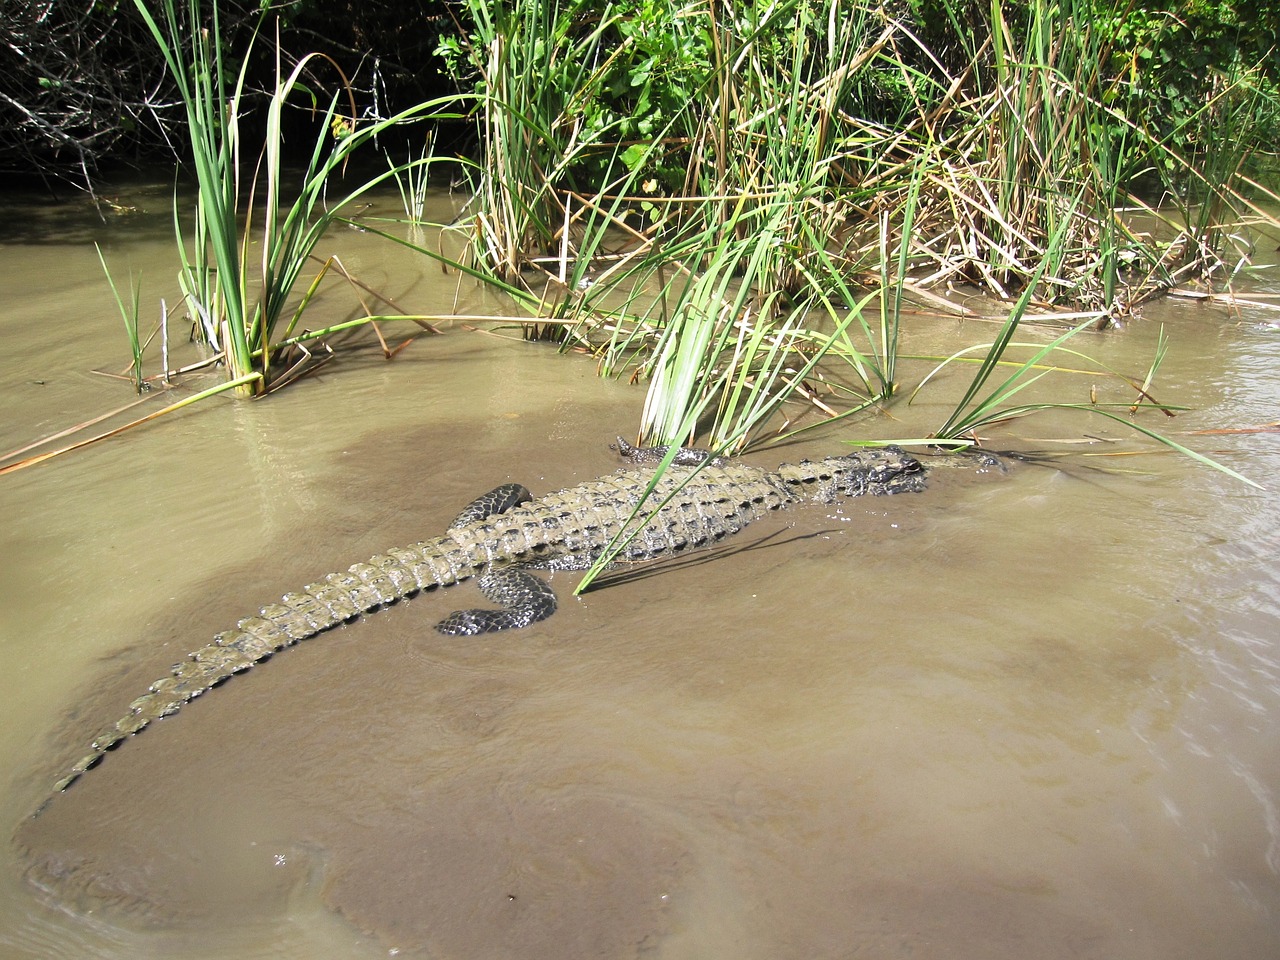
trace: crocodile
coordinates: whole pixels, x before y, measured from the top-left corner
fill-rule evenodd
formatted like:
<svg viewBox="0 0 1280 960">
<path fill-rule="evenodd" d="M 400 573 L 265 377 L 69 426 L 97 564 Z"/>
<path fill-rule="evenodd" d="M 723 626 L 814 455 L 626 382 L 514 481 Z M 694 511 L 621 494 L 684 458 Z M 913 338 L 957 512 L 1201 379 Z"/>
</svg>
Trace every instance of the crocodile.
<svg viewBox="0 0 1280 960">
<path fill-rule="evenodd" d="M 454 611 L 435 627 L 445 635 L 464 636 L 521 628 L 550 617 L 557 609 L 553 589 L 529 569 L 582 570 L 592 566 L 624 528 L 637 531 L 615 556 L 613 564 L 665 558 L 715 543 L 769 512 L 803 501 L 830 503 L 842 497 L 921 491 L 926 473 L 919 461 L 894 447 L 778 466 L 773 472 L 697 449 L 637 448 L 619 439 L 617 449 L 630 468 L 535 499 L 522 484 L 504 484 L 475 500 L 461 512 L 442 536 L 393 549 L 312 583 L 260 609 L 191 654 L 130 704 L 126 715 L 93 738 L 89 752 L 56 783 L 53 795 L 66 789 L 121 742 L 209 690 L 285 648 L 404 598 L 474 578 L 482 594 L 500 607 Z M 671 462 L 653 484 L 663 458 Z M 632 515 L 646 519 L 637 527 Z"/>
</svg>

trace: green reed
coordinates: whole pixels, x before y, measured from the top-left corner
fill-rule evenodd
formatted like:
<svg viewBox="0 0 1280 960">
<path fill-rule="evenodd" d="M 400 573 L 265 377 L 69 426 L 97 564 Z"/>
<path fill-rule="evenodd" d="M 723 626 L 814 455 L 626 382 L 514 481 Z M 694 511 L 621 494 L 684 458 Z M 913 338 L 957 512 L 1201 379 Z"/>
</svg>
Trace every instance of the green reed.
<svg viewBox="0 0 1280 960">
<path fill-rule="evenodd" d="M 127 303 L 122 296 L 99 245 L 95 243 L 96 252 L 124 324 L 131 354 L 131 378 L 136 392 L 141 394 L 147 386 L 143 374 L 143 354 L 145 345 L 141 339 L 140 330 L 141 284 L 130 277 L 130 297 Z"/>
<path fill-rule="evenodd" d="M 699 96 L 689 99 L 644 152 L 630 152 L 642 183 L 663 183 L 663 145 L 680 144 L 687 152 L 683 195 L 638 195 L 646 216 L 644 249 L 635 250 L 629 266 L 581 296 L 574 314 L 577 336 L 598 346 L 602 370 L 619 374 L 634 365 L 650 382 L 640 433 L 646 442 L 681 442 L 703 432 L 715 448 L 740 448 L 793 396 L 812 392 L 811 378 L 824 359 L 840 364 L 857 384 L 862 404 L 891 394 L 895 332 L 890 324 L 874 331 L 864 312 L 872 297 L 849 279 L 872 260 L 861 238 L 841 235 L 850 211 L 871 196 L 850 173 L 864 164 L 865 142 L 845 138 L 838 110 L 858 78 L 856 67 L 879 54 L 883 35 L 865 16 L 836 16 L 833 3 L 821 17 L 809 3 L 745 9 L 732 24 L 716 20 L 710 7 L 687 10 L 685 16 L 715 40 Z"/>
<path fill-rule="evenodd" d="M 580 259 L 574 239 L 581 230 L 581 206 L 576 217 L 571 203 L 581 169 L 600 170 L 599 156 L 609 156 L 608 130 L 614 121 L 588 109 L 599 98 L 599 86 L 608 74 L 610 55 L 606 42 L 615 18 L 614 4 L 597 5 L 578 0 L 497 4 L 482 0 L 466 0 L 462 5 L 471 29 L 448 48 L 458 72 L 468 77 L 476 92 L 476 121 L 484 152 L 484 169 L 473 184 L 475 213 L 471 224 L 478 264 L 503 283 L 520 282 L 525 269 L 544 274 L 548 263 L 564 264 Z M 604 185 L 597 181 L 588 192 L 595 194 Z"/>
<path fill-rule="evenodd" d="M 392 161 L 388 155 L 388 169 L 396 185 L 406 217 L 411 224 L 423 225 L 427 197 L 431 186 L 430 169 L 435 160 L 434 147 L 434 131 L 430 131 L 417 157 L 410 156 L 409 160 L 399 163 Z"/>
<path fill-rule="evenodd" d="M 476 26 L 468 48 L 483 103 L 484 172 L 477 180 L 481 211 L 473 226 L 478 270 L 529 292 L 531 311 L 563 325 L 572 344 L 596 351 L 602 373 L 648 380 L 640 431 L 643 442 L 689 442 L 703 436 L 716 450 L 733 450 L 805 419 L 851 415 L 899 396 L 898 346 L 913 303 L 940 301 L 928 289 L 946 284 L 983 290 L 1008 304 L 1008 322 L 984 354 L 969 391 L 936 431 L 939 438 L 962 440 L 1014 407 L 1070 336 L 990 390 L 1028 308 L 1063 308 L 1074 331 L 1118 322 L 1173 283 L 1213 274 L 1220 262 L 1188 215 L 1170 236 L 1149 237 L 1131 219 L 1150 211 L 1130 189 L 1146 171 L 1176 168 L 1208 180 L 1237 206 L 1251 188 L 1240 170 L 1264 106 L 1237 97 L 1238 136 L 1227 137 L 1211 166 L 1176 153 L 1142 112 L 1149 104 L 1125 70 L 1115 31 L 1090 0 L 940 4 L 968 57 L 949 57 L 876 5 L 799 0 L 760 5 L 635 2 L 488 5 L 467 3 Z"/>
<path fill-rule="evenodd" d="M 334 198 L 326 194 L 337 175 L 357 149 L 392 127 L 438 112 L 444 101 L 431 101 L 376 122 L 358 123 L 355 99 L 341 69 L 328 58 L 309 53 L 286 71 L 276 44 L 274 86 L 267 92 L 264 139 L 258 149 L 246 142 L 252 108 L 246 84 L 247 66 L 258 35 L 256 31 L 236 71 L 226 64 L 217 3 L 209 4 L 207 21 L 200 0 L 162 0 L 156 14 L 145 0 L 134 0 L 169 69 L 183 104 L 197 192 L 188 236 L 175 199 L 174 224 L 182 260 L 180 284 L 189 309 L 208 342 L 225 356 L 229 379 L 239 382 L 238 394 L 253 394 L 266 389 L 275 341 L 291 336 L 310 297 L 295 306 L 294 291 L 308 271 L 318 242 L 348 204 L 397 173 L 395 167 Z M 315 138 L 299 175 L 286 169 L 283 127 L 285 111 L 298 99 L 311 110 Z M 303 78 L 314 68 L 327 65 L 339 79 L 338 90 L 325 101 L 307 86 Z"/>
</svg>

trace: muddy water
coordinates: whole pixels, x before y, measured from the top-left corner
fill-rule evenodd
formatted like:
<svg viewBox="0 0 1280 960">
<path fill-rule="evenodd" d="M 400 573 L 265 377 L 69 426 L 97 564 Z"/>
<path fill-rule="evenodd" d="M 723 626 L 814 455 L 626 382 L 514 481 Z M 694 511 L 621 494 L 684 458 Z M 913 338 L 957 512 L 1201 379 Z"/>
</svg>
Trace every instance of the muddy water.
<svg viewBox="0 0 1280 960">
<path fill-rule="evenodd" d="M 1151 449 L 1101 420 L 1052 418 L 1010 425 L 994 441 L 1053 457 L 1000 472 L 938 470 L 928 493 L 797 512 L 765 521 L 711 554 L 620 576 L 582 600 L 570 598 L 574 575 L 555 575 L 562 611 L 520 634 L 444 639 L 430 628 L 448 610 L 477 601 L 469 586 L 412 600 L 310 641 L 231 681 L 130 741 L 32 820 L 51 784 L 94 734 L 175 660 L 279 594 L 367 556 L 438 532 L 471 497 L 508 479 L 551 490 L 614 468 L 607 442 L 636 422 L 637 391 L 595 379 L 591 361 L 455 328 L 417 340 L 388 364 L 364 337 L 344 342 L 326 371 L 261 403 L 210 402 L 154 426 L 0 480 L 5 525 L 0 684 L 0 823 L 0 958 L 631 958 L 1256 958 L 1280 954 L 1280 513 L 1271 497 L 1172 455 L 1103 456 Z M 127 401 L 128 390 L 87 371 L 122 364 L 124 349 L 88 240 L 98 238 L 162 287 L 168 264 L 159 190 L 124 227 L 22 218 L 28 232 L 0 258 L 6 449 Z M 1274 421 L 1280 402 L 1276 318 L 1169 305 L 1124 332 L 1094 336 L 1085 347 L 1125 370 L 1143 371 L 1163 319 L 1174 343 L 1159 379 L 1162 399 L 1196 408 L 1161 427 L 1268 485 L 1280 464 L 1275 434 L 1189 434 Z M 415 310 L 446 311 L 458 294 L 433 271 L 355 233 L 340 239 L 346 266 Z M 935 423 L 949 385 L 926 402 L 846 428 L 847 435 L 911 435 Z M 909 351 L 938 354 L 987 337 L 985 328 L 946 321 L 916 331 Z M 764 464 L 833 448 L 835 433 L 755 458 Z M 335 287 L 313 320 L 347 315 L 353 304 Z M 464 288 L 461 307 L 490 309 Z"/>
</svg>

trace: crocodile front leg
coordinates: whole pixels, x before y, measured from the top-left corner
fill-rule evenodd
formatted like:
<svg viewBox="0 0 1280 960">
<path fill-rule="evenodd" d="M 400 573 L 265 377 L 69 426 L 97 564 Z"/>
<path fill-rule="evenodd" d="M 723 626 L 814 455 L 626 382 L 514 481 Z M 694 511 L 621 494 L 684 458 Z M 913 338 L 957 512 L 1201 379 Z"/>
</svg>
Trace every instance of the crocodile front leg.
<svg viewBox="0 0 1280 960">
<path fill-rule="evenodd" d="M 502 514 L 517 506 L 532 501 L 531 493 L 523 484 L 509 483 L 497 487 L 468 504 L 450 525 L 450 529 L 462 527 L 472 522 L 483 520 L 490 516 Z"/>
</svg>

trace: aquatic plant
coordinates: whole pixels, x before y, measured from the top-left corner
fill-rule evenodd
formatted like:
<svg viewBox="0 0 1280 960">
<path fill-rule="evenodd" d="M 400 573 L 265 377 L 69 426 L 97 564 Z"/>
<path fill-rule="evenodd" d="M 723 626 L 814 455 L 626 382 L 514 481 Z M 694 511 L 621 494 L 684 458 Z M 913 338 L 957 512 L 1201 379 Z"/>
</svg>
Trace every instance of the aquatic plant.
<svg viewBox="0 0 1280 960">
<path fill-rule="evenodd" d="M 539 296 L 533 312 L 562 326 L 567 342 L 598 352 L 602 373 L 648 379 L 649 388 L 640 431 L 644 442 L 687 442 L 702 435 L 716 449 L 736 449 L 776 425 L 782 405 L 801 396 L 824 416 L 846 415 L 893 398 L 903 311 L 921 303 L 963 313 L 929 289 L 960 283 L 1007 301 L 1012 334 L 1027 306 L 1056 307 L 1099 326 L 1123 320 L 1146 298 L 1222 269 L 1201 205 L 1192 216 L 1165 217 L 1158 237 L 1134 218 L 1153 212 L 1132 190 L 1150 170 L 1194 172 L 1218 197 L 1245 198 L 1239 155 L 1201 170 L 1140 113 L 1145 101 L 1123 72 L 1123 33 L 1088 0 L 930 4 L 961 50 L 930 49 L 924 32 L 872 5 L 793 0 L 762 6 L 619 1 L 591 11 L 581 3 L 515 3 L 496 13 L 480 1 L 465 5 L 475 24 L 467 50 L 486 109 L 480 127 L 485 150 L 475 231 L 478 268 Z M 1238 145 L 1266 110 L 1254 101 L 1234 114 Z M 640 25 L 668 37 L 660 69 Z M 957 412 L 939 430 L 954 434 L 966 418 Z M 990 344 L 996 366 L 1009 336 Z M 574 211 L 592 211 L 590 230 Z"/>
<path fill-rule="evenodd" d="M 423 224 L 425 208 L 431 185 L 430 168 L 434 160 L 434 130 L 428 132 L 425 142 L 417 157 L 411 157 L 407 162 L 395 162 L 388 156 L 388 168 L 394 179 L 405 215 L 411 224 Z"/>
<path fill-rule="evenodd" d="M 573 211 L 573 196 L 586 169 L 600 176 L 616 148 L 607 144 L 608 133 L 619 123 L 594 109 L 619 51 L 610 51 L 608 40 L 617 17 L 616 4 L 595 5 L 581 0 L 554 0 L 536 3 L 496 4 L 482 0 L 466 0 L 461 5 L 471 29 L 442 46 L 456 73 L 473 86 L 476 123 L 484 159 L 473 185 L 473 215 L 469 222 L 479 266 L 503 283 L 521 283 L 525 269 L 544 276 L 555 274 L 546 265 L 557 260 L 562 264 L 585 258 L 572 239 L 593 211 L 586 203 Z M 607 194 L 609 175 L 586 186 L 588 195 Z M 608 205 L 597 201 L 595 211 Z"/>
<path fill-rule="evenodd" d="M 134 0 L 177 86 L 184 110 L 197 189 L 188 238 L 175 198 L 174 225 L 182 260 L 180 284 L 189 310 L 207 342 L 225 358 L 229 379 L 240 384 L 236 392 L 251 394 L 267 389 L 277 340 L 290 338 L 324 270 L 315 275 L 308 293 L 296 304 L 293 293 L 308 270 L 319 240 L 347 205 L 405 168 L 393 167 L 334 199 L 326 193 L 353 153 L 388 129 L 428 115 L 440 117 L 443 100 L 423 103 L 384 119 L 359 123 L 356 103 L 341 68 L 329 58 L 308 53 L 286 71 L 278 42 L 275 48 L 275 82 L 267 97 L 262 146 L 256 153 L 248 143 L 251 111 L 245 81 L 257 31 L 234 72 L 226 62 L 217 3 L 211 4 L 206 22 L 200 1 L 163 0 L 156 14 L 144 0 Z M 299 97 L 310 107 L 315 138 L 300 175 L 286 170 L 283 129 L 287 107 Z M 308 84 L 311 70 L 324 65 L 339 77 L 338 90 L 324 102 Z M 426 167 L 429 156 L 406 166 Z"/>
<path fill-rule="evenodd" d="M 128 303 L 123 299 L 100 246 L 95 243 L 95 249 L 124 324 L 131 352 L 130 376 L 136 392 L 141 394 L 145 388 L 145 380 L 143 374 L 143 357 L 144 345 L 139 332 L 141 290 L 140 283 L 130 276 L 130 298 Z"/>
</svg>

